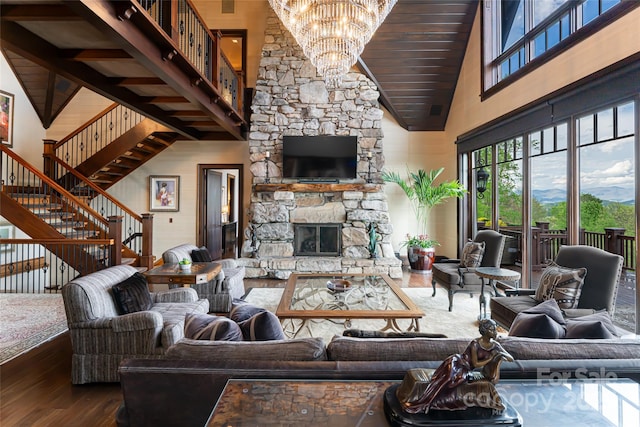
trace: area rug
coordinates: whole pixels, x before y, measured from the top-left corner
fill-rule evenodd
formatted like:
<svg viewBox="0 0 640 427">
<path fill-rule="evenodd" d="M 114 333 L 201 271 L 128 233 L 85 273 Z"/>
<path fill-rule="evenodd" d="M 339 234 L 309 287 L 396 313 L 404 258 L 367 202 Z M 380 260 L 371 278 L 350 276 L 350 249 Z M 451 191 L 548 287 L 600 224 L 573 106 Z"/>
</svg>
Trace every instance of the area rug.
<svg viewBox="0 0 640 427">
<path fill-rule="evenodd" d="M 446 291 L 439 289 L 435 297 L 432 297 L 432 288 L 401 288 L 407 295 L 426 315 L 420 320 L 420 332 L 443 334 L 451 338 L 473 338 L 479 336 L 478 325 L 479 304 L 477 294 L 472 299 L 466 294 L 459 294 L 454 297 L 453 311 L 449 312 Z M 298 332 L 297 337 L 321 337 L 328 343 L 334 335 L 342 335 L 345 325 L 340 321 L 335 319 L 309 321 Z M 283 288 L 252 288 L 244 300 L 275 313 L 283 292 Z M 350 328 L 369 330 L 378 330 L 384 327 L 386 323 L 384 320 L 368 319 L 352 320 Z M 398 320 L 400 327 L 406 328 L 409 324 L 409 320 Z M 286 319 L 283 323 L 283 328 L 288 329 L 292 325 Z M 294 325 L 299 326 L 299 321 Z"/>
<path fill-rule="evenodd" d="M 0 365 L 53 338 L 67 330 L 67 325 L 62 296 L 58 294 L 31 294 L 1 293 L 0 298 Z"/>
</svg>

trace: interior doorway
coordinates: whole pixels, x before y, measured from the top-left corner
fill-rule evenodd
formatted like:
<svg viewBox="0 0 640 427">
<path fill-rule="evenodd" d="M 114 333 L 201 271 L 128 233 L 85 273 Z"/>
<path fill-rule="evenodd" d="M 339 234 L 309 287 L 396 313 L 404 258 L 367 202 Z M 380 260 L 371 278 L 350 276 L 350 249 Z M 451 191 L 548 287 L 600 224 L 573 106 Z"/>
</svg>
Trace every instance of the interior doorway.
<svg viewBox="0 0 640 427">
<path fill-rule="evenodd" d="M 225 258 L 237 258 L 242 241 L 241 236 L 244 229 L 244 218 L 240 215 L 243 196 L 243 164 L 198 164 L 198 199 L 197 232 L 198 246 L 205 246 L 214 260 Z"/>
</svg>

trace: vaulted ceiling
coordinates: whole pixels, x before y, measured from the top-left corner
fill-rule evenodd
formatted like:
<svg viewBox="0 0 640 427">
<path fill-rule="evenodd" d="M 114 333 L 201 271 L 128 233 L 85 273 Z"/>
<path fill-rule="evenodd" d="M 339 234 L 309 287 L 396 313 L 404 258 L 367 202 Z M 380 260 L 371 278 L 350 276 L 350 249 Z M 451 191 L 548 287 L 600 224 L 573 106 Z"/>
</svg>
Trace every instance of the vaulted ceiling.
<svg viewBox="0 0 640 427">
<path fill-rule="evenodd" d="M 116 101 L 136 107 L 147 115 L 191 138 L 240 139 L 242 117 L 229 118 L 230 112 L 207 104 L 208 98 L 187 93 L 179 75 L 168 75 L 161 65 L 141 57 L 126 39 L 115 39 L 119 29 L 126 28 L 116 21 L 101 25 L 79 2 L 4 0 L 0 10 L 2 42 L 2 51 L 25 90 L 44 126 L 47 128 L 81 86 L 85 86 Z M 382 104 L 402 127 L 410 131 L 427 131 L 444 130 L 478 4 L 478 0 L 399 0 L 393 9 L 364 50 L 358 65 L 379 87 Z M 95 1 L 106 5 L 111 2 Z"/>
</svg>

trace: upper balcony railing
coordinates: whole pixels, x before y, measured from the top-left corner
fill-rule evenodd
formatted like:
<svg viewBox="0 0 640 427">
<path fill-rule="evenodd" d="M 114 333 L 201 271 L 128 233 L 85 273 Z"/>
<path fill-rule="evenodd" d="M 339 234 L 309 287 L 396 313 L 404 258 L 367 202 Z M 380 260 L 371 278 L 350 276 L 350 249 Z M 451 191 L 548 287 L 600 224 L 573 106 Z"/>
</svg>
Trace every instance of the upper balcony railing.
<svg viewBox="0 0 640 427">
<path fill-rule="evenodd" d="M 198 11 L 190 0 L 138 0 L 137 2 L 144 11 L 163 29 L 165 33 L 175 41 L 179 49 L 197 70 L 203 76 L 217 88 L 222 98 L 238 112 L 241 108 L 241 87 L 242 81 L 228 59 L 220 49 L 220 33 L 214 33 L 208 29 Z"/>
</svg>

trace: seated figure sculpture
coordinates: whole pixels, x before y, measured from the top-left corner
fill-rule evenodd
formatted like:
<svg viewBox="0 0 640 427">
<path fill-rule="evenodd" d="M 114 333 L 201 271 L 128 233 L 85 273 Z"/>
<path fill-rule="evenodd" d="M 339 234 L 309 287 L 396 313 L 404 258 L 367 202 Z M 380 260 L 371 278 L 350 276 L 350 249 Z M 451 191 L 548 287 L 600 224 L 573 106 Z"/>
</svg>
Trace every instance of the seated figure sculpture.
<svg viewBox="0 0 640 427">
<path fill-rule="evenodd" d="M 397 397 L 404 411 L 411 414 L 427 413 L 433 409 L 454 411 L 477 407 L 486 408 L 499 412 L 503 411 L 505 407 L 494 385 L 499 379 L 499 368 L 502 360 L 513 361 L 513 357 L 507 352 L 502 347 L 495 339 L 497 335 L 497 325 L 493 320 L 489 319 L 480 320 L 479 331 L 481 336 L 471 341 L 465 351 L 461 354 L 454 354 L 446 358 L 436 370 L 413 369 L 406 373 L 403 383 L 398 387 L 396 393 Z"/>
</svg>

